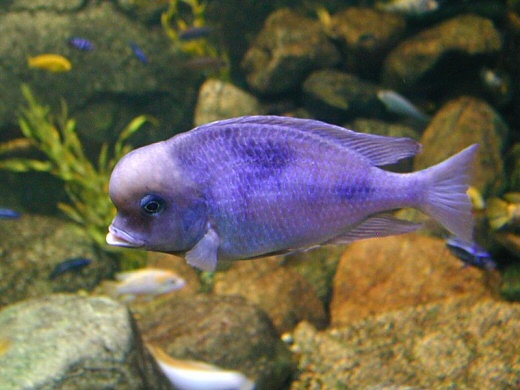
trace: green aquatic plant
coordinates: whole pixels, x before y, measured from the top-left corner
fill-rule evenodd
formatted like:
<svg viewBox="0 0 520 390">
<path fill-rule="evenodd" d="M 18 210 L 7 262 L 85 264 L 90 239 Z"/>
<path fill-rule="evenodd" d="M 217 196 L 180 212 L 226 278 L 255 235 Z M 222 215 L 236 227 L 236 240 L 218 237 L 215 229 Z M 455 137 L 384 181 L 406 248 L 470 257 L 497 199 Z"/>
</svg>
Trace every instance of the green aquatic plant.
<svg viewBox="0 0 520 390">
<path fill-rule="evenodd" d="M 108 197 L 108 185 L 111 172 L 117 161 L 133 148 L 126 141 L 147 122 L 154 122 L 153 118 L 143 115 L 134 118 L 120 134 L 113 148 L 112 154 L 109 158 L 109 147 L 107 143 L 102 145 L 96 166 L 88 159 L 76 131 L 76 122 L 68 117 L 67 104 L 62 99 L 61 112 L 56 118 L 51 115 L 50 108 L 39 103 L 27 85 L 22 85 L 22 92 L 28 105 L 22 109 L 19 115 L 19 124 L 24 137 L 0 145 L 0 161 L 0 169 L 16 172 L 26 172 L 30 171 L 47 172 L 63 180 L 65 190 L 71 203 L 58 203 L 58 207 L 66 216 L 83 227 L 96 244 L 105 251 L 114 251 L 105 242 L 106 231 L 115 213 L 115 208 Z M 21 157 L 13 157 L 21 147 L 27 148 L 29 146 L 35 148 L 46 156 L 45 160 Z M 136 263 L 134 259 L 129 261 Z"/>
</svg>

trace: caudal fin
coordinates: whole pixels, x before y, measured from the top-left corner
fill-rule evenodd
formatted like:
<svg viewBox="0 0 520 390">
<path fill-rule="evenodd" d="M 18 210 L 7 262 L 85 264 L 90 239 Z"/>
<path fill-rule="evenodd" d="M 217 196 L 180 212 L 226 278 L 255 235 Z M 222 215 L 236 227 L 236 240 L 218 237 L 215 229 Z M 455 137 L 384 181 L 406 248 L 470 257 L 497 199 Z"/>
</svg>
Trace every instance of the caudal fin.
<svg viewBox="0 0 520 390">
<path fill-rule="evenodd" d="M 473 232 L 474 222 L 472 214 L 472 204 L 466 192 L 468 188 L 471 175 L 472 168 L 479 145 L 475 144 L 468 147 L 457 154 L 438 164 L 421 172 L 429 176 L 428 180 L 429 186 L 423 203 L 420 208 L 440 223 L 452 233 L 462 239 L 469 242 L 473 242 Z"/>
</svg>

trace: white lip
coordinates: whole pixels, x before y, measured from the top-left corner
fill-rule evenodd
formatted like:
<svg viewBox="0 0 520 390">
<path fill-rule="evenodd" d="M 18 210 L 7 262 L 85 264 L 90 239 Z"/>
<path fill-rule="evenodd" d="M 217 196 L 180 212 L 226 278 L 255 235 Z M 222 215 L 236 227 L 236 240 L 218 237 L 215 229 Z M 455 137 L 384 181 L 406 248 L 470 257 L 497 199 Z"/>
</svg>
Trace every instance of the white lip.
<svg viewBox="0 0 520 390">
<path fill-rule="evenodd" d="M 107 244 L 114 246 L 134 248 L 142 247 L 145 243 L 139 240 L 125 232 L 118 229 L 111 225 L 110 225 L 109 229 L 109 233 L 107 234 L 106 239 Z"/>
</svg>

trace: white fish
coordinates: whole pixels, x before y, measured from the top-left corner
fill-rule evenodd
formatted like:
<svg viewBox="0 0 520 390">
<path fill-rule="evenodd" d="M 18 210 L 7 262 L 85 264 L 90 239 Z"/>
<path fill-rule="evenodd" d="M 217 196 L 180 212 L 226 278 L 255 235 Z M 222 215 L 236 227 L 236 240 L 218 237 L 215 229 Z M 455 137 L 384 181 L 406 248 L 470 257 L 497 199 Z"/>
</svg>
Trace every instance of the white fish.
<svg viewBox="0 0 520 390">
<path fill-rule="evenodd" d="M 225 370 L 213 365 L 197 361 L 175 359 L 164 352 L 161 348 L 147 344 L 148 349 L 154 357 L 159 366 L 175 388 L 182 390 L 251 390 L 255 388 L 255 384 L 245 376 L 239 372 L 230 370 Z"/>
<path fill-rule="evenodd" d="M 388 111 L 402 116 L 407 116 L 415 119 L 421 122 L 428 122 L 432 119 L 423 113 L 414 106 L 411 102 L 401 95 L 394 91 L 390 90 L 379 90 L 377 94 L 378 99 L 383 103 Z"/>
<path fill-rule="evenodd" d="M 439 5 L 438 1 L 434 0 L 394 0 L 392 1 L 380 1 L 376 4 L 376 8 L 383 11 L 399 13 L 404 15 L 413 16 L 420 16 L 438 9 Z"/>
<path fill-rule="evenodd" d="M 178 290 L 186 285 L 186 281 L 173 272 L 168 270 L 149 268 L 144 268 L 139 270 L 123 272 L 116 274 L 116 280 L 119 281 L 112 286 L 112 295 L 149 295 L 153 296 L 167 293 Z"/>
</svg>

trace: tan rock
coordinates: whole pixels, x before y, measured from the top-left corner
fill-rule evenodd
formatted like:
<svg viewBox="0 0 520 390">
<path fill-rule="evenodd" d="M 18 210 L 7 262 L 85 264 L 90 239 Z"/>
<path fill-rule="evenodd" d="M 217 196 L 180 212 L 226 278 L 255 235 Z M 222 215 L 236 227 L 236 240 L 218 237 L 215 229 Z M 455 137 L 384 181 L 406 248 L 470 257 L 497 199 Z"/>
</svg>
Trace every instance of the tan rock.
<svg viewBox="0 0 520 390">
<path fill-rule="evenodd" d="M 451 255 L 446 248 L 443 240 L 416 234 L 409 234 L 400 236 L 365 240 L 351 244 L 344 253 L 339 265 L 334 281 L 331 305 L 331 326 L 338 327 L 372 315 L 437 301 L 456 296 L 470 295 L 476 300 L 484 296 L 492 296 L 496 288 L 498 275 L 473 268 L 463 268 L 460 260 Z"/>
</svg>

